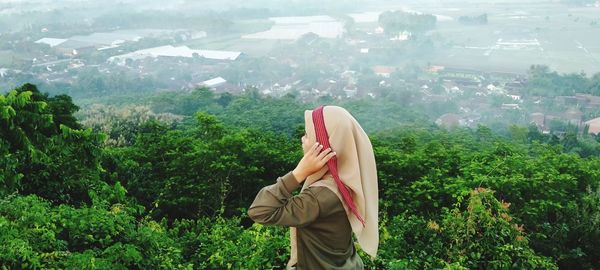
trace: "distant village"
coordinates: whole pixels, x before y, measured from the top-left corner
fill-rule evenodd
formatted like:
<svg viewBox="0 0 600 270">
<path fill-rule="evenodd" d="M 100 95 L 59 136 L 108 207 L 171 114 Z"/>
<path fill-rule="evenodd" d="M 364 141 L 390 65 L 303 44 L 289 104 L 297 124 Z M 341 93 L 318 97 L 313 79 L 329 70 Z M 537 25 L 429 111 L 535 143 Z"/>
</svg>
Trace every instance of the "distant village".
<svg viewBox="0 0 600 270">
<path fill-rule="evenodd" d="M 528 81 L 527 74 L 481 71 L 434 64 L 422 67 L 416 77 L 409 79 L 403 78 L 404 67 L 387 64 L 378 64 L 370 58 L 405 42 L 411 42 L 412 34 L 406 31 L 390 37 L 381 26 L 349 33 L 342 22 L 329 16 L 273 17 L 274 25 L 270 30 L 242 35 L 241 39 L 246 41 L 275 39 L 283 41 L 267 55 L 258 57 L 243 51 L 204 49 L 193 49 L 185 43 L 211 38 L 205 31 L 148 29 L 119 30 L 60 38 L 49 36 L 30 41 L 30 46 L 38 46 L 43 53 L 35 57 L 22 69 L 0 68 L 0 80 L 19 74 L 29 74 L 40 82 L 69 84 L 77 79 L 79 70 L 94 67 L 100 74 L 122 73 L 143 79 L 150 76 L 164 83 L 164 88 L 174 91 L 189 91 L 201 87 L 207 87 L 218 93 L 238 94 L 255 87 L 262 95 L 278 97 L 293 95 L 300 100 L 307 101 L 325 97 L 336 99 L 371 98 L 376 99 L 387 93 L 404 89 L 412 92 L 410 104 L 456 104 L 453 108 L 433 118 L 439 126 L 462 126 L 473 127 L 494 119 L 535 125 L 542 133 L 562 134 L 556 122 L 577 127 L 580 132 L 600 133 L 600 118 L 586 118 L 600 109 L 600 96 L 578 93 L 571 96 L 558 96 L 550 98 L 522 95 Z M 356 21 L 376 21 L 378 13 L 349 14 Z M 285 75 L 264 78 L 263 62 Z M 315 70 L 311 77 L 303 73 L 308 66 Z M 289 50 L 306 50 L 308 54 L 289 53 Z M 527 45 L 534 41 L 522 41 Z M 43 34 L 48 29 L 39 29 Z M 516 43 L 507 45 L 520 46 Z"/>
</svg>

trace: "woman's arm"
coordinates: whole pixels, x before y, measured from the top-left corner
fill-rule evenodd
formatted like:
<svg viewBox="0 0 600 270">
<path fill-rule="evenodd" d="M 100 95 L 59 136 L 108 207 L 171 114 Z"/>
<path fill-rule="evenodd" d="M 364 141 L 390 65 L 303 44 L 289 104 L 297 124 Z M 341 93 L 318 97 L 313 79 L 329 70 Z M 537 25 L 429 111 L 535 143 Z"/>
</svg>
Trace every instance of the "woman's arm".
<svg viewBox="0 0 600 270">
<path fill-rule="evenodd" d="M 251 206 L 248 210 L 249 217 L 258 223 L 284 226 L 301 227 L 305 226 L 316 220 L 320 213 L 320 209 L 315 190 L 320 190 L 313 188 L 307 188 L 296 196 L 292 196 L 292 192 L 301 186 L 291 171 L 282 177 L 278 178 L 275 184 L 267 186 L 260 190 Z"/>
<path fill-rule="evenodd" d="M 317 143 L 310 146 L 304 136 L 302 139 L 304 155 L 294 170 L 279 178 L 275 184 L 267 186 L 260 190 L 251 206 L 248 210 L 248 216 L 256 222 L 263 224 L 274 224 L 285 226 L 302 227 L 314 221 L 319 215 L 319 204 L 317 200 L 317 195 L 314 188 L 307 188 L 298 195 L 292 197 L 291 193 L 299 187 L 301 182 L 308 176 L 322 168 L 335 154 L 330 148 L 323 150 L 323 146 Z"/>
</svg>

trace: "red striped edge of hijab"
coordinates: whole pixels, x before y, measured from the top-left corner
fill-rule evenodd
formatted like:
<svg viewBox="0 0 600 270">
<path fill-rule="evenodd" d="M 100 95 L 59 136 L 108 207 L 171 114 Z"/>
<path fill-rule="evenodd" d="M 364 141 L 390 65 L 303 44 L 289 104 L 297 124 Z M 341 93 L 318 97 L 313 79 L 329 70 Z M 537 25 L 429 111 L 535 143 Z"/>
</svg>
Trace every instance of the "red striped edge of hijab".
<svg viewBox="0 0 600 270">
<path fill-rule="evenodd" d="M 342 182 L 339 176 L 337 168 L 337 157 L 334 155 L 327 163 L 328 168 L 332 175 L 346 205 L 350 208 L 352 212 L 361 222 L 364 228 L 365 222 L 358 212 L 358 211 L 347 186 Z M 329 138 L 325 125 L 324 121 L 323 110 L 324 106 L 319 106 L 312 112 L 312 116 L 315 129 L 317 142 L 323 145 L 323 149 L 326 149 L 330 147 Z"/>
</svg>

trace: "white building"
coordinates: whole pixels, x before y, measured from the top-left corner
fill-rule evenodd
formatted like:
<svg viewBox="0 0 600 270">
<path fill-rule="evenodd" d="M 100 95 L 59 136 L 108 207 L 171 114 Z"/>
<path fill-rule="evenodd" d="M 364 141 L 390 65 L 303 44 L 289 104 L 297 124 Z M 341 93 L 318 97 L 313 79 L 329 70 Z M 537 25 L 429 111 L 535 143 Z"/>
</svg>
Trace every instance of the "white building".
<svg viewBox="0 0 600 270">
<path fill-rule="evenodd" d="M 126 60 L 129 59 L 135 60 L 142 59 L 149 57 L 155 58 L 160 56 L 171 57 L 186 57 L 190 58 L 195 56 L 195 55 L 209 59 L 222 60 L 236 60 L 241 54 L 241 52 L 229 51 L 205 50 L 193 50 L 186 46 L 180 46 L 176 47 L 170 45 L 155 47 L 136 51 L 129 53 L 110 57 L 106 62 L 124 65 Z"/>
<path fill-rule="evenodd" d="M 201 84 L 208 87 L 216 87 L 223 84 L 227 82 L 224 78 L 220 77 L 218 77 L 208 80 L 202 82 Z"/>
<path fill-rule="evenodd" d="M 61 44 L 66 41 L 67 41 L 67 39 L 51 38 L 43 38 L 36 41 L 35 42 L 35 43 L 42 44 L 46 44 L 50 46 L 50 47 L 54 47 Z"/>
</svg>

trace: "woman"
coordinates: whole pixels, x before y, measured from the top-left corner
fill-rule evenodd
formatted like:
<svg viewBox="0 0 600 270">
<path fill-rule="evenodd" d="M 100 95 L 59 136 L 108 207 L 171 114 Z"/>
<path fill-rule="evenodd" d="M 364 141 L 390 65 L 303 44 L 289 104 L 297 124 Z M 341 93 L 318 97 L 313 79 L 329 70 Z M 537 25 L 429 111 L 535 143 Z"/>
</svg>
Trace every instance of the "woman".
<svg viewBox="0 0 600 270">
<path fill-rule="evenodd" d="M 305 135 L 301 138 L 304 155 L 295 169 L 278 178 L 276 183 L 260 190 L 248 211 L 249 216 L 256 222 L 291 227 L 291 255 L 287 267 L 292 270 L 294 265 L 298 270 L 337 269 L 364 269 L 364 263 L 356 252 L 352 238 L 353 231 L 363 251 L 375 258 L 378 246 L 378 196 L 375 160 L 370 140 L 359 124 L 349 112 L 338 106 L 321 106 L 312 111 L 305 111 Z M 292 192 L 297 189 L 302 181 L 305 181 L 298 195 L 292 196 Z"/>
</svg>

